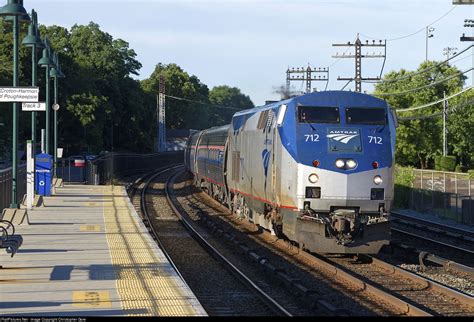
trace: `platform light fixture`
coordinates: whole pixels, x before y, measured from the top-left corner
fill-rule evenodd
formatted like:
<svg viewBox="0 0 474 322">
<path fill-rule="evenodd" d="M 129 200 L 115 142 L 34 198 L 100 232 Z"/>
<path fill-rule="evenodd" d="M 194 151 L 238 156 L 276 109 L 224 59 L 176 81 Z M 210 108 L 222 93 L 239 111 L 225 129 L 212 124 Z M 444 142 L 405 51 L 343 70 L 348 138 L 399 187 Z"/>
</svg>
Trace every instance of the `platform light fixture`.
<svg viewBox="0 0 474 322">
<path fill-rule="evenodd" d="M 37 13 L 32 9 L 31 15 L 31 22 L 28 28 L 28 32 L 27 36 L 23 39 L 22 44 L 26 47 L 31 47 L 32 53 L 31 55 L 32 59 L 32 77 L 31 86 L 36 88 L 37 84 L 37 49 L 45 48 L 40 36 L 40 32 L 38 26 Z M 32 137 L 31 135 L 32 145 L 32 155 L 35 156 L 36 138 L 36 120 L 37 112 L 33 110 L 31 117 L 31 129 Z"/>
<path fill-rule="evenodd" d="M 51 110 L 50 101 L 50 74 L 51 68 L 55 66 L 54 62 L 52 58 L 50 45 L 48 40 L 46 36 L 43 41 L 45 47 L 43 50 L 43 54 L 41 59 L 39 60 L 38 65 L 45 68 L 46 73 L 45 86 L 46 93 L 45 97 L 46 105 L 46 124 L 45 128 L 46 132 L 45 139 L 45 153 L 49 155 L 50 149 L 49 150 L 50 136 L 50 108 Z"/>
<path fill-rule="evenodd" d="M 19 22 L 29 22 L 30 19 L 26 10 L 23 6 L 23 0 L 8 0 L 7 4 L 0 8 L 0 16 L 4 17 L 6 21 L 12 22 L 13 28 L 13 86 L 15 87 L 19 86 Z M 19 207 L 17 188 L 18 166 L 17 152 L 18 150 L 19 124 L 19 110 L 20 106 L 18 102 L 14 102 L 12 108 L 13 115 L 12 138 L 12 191 L 10 208 L 18 209 Z"/>
<path fill-rule="evenodd" d="M 60 107 L 58 103 L 58 78 L 63 78 L 66 76 L 62 72 L 59 62 L 59 59 L 57 53 L 54 56 L 54 60 L 55 66 L 51 70 L 50 76 L 54 79 L 54 103 L 52 107 L 54 114 L 54 148 L 53 152 L 54 157 L 53 168 L 53 177 L 56 178 L 57 176 L 57 159 L 58 137 L 58 123 L 57 114 Z"/>
</svg>

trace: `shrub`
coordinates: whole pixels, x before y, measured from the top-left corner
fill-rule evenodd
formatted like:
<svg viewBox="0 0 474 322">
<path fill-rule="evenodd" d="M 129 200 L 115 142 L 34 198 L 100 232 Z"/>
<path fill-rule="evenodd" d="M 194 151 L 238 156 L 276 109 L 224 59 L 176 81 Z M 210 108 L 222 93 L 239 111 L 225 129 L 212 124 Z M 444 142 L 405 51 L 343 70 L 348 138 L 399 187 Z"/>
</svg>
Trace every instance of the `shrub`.
<svg viewBox="0 0 474 322">
<path fill-rule="evenodd" d="M 455 170 L 455 172 L 465 172 L 467 171 L 467 167 L 463 165 L 456 165 Z"/>
<path fill-rule="evenodd" d="M 468 170 L 469 177 L 470 179 L 474 179 L 474 170 Z"/>
<path fill-rule="evenodd" d="M 440 161 L 441 171 L 447 171 L 452 172 L 455 170 L 456 164 L 456 157 L 454 156 L 443 156 L 439 159 Z"/>
<path fill-rule="evenodd" d="M 441 155 L 438 155 L 434 156 L 434 169 L 437 171 L 441 171 L 441 161 L 442 157 Z"/>
<path fill-rule="evenodd" d="M 394 206 L 398 208 L 409 208 L 409 202 L 411 190 L 412 185 L 415 178 L 413 168 L 409 167 L 396 167 L 395 172 L 395 176 L 394 181 L 395 185 L 394 196 Z"/>
</svg>

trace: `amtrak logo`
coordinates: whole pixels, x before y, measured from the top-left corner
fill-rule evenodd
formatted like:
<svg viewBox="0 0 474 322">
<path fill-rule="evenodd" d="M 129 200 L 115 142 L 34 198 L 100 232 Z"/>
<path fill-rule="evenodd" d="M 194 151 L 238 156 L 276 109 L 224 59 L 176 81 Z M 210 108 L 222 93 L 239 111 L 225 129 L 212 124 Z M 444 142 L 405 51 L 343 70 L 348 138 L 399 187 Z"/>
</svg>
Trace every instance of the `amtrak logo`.
<svg viewBox="0 0 474 322">
<path fill-rule="evenodd" d="M 327 138 L 337 141 L 344 144 L 348 144 L 351 140 L 359 136 L 360 135 L 358 131 L 356 130 L 330 130 L 328 136 L 327 134 Z"/>
<path fill-rule="evenodd" d="M 262 159 L 264 168 L 264 172 L 266 178 L 267 176 L 269 163 L 270 157 L 270 151 L 266 149 L 265 148 L 262 152 Z"/>
</svg>

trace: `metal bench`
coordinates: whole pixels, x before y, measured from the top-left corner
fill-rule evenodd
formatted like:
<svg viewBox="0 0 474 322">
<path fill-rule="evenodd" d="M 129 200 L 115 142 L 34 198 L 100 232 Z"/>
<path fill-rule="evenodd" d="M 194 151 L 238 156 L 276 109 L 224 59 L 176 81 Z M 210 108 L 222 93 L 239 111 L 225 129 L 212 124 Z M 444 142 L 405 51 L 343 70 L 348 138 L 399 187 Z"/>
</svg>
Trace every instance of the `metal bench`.
<svg viewBox="0 0 474 322">
<path fill-rule="evenodd" d="M 11 257 L 13 257 L 21 246 L 23 242 L 23 239 L 21 235 L 15 234 L 15 228 L 12 222 L 2 219 L 0 221 L 0 248 L 5 249 L 8 254 L 11 254 Z"/>
</svg>

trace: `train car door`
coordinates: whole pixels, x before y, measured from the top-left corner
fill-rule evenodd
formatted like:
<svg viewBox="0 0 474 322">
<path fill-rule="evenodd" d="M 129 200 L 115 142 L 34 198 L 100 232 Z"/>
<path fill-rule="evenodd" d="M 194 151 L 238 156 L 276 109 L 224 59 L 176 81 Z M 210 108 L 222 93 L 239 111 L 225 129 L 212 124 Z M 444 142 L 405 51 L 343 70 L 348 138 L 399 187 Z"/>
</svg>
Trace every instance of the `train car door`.
<svg viewBox="0 0 474 322">
<path fill-rule="evenodd" d="M 271 172 L 272 176 L 271 185 L 273 201 L 279 205 L 280 201 L 279 197 L 281 192 L 281 178 L 278 174 L 279 170 L 280 171 L 282 144 L 279 138 L 279 133 L 278 128 L 282 126 L 287 107 L 288 106 L 284 104 L 280 106 L 277 116 L 277 119 L 273 127 L 272 132 L 273 132 L 272 139 L 272 157 Z"/>
</svg>

